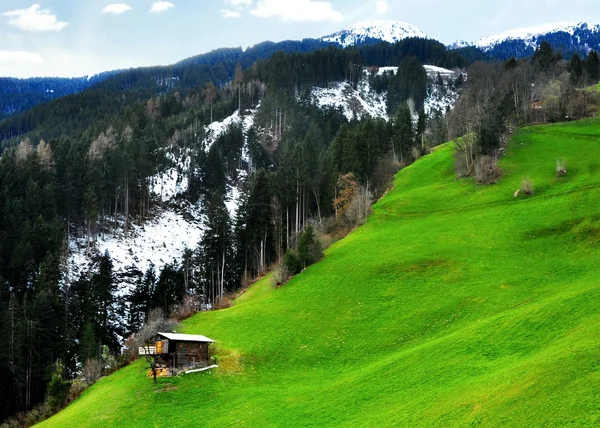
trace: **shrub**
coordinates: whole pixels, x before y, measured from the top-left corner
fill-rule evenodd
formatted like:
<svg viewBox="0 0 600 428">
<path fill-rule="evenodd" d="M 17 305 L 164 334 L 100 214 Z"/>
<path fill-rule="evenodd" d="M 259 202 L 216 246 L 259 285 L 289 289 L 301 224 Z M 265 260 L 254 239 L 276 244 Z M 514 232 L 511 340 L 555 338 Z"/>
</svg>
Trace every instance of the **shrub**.
<svg viewBox="0 0 600 428">
<path fill-rule="evenodd" d="M 233 306 L 233 304 L 231 300 L 227 297 L 222 297 L 222 298 L 218 300 L 214 307 L 215 310 L 221 310 L 229 308 Z"/>
<path fill-rule="evenodd" d="M 300 237 L 298 248 L 298 253 L 300 265 L 303 267 L 309 266 L 322 258 L 323 252 L 320 242 L 316 239 L 313 226 L 309 224 Z"/>
<path fill-rule="evenodd" d="M 484 156 L 480 156 L 476 159 L 475 164 L 475 177 L 478 183 L 483 184 L 491 184 L 496 182 L 500 177 L 500 169 L 496 165 L 495 160 L 490 156 L 486 155 Z"/>
<path fill-rule="evenodd" d="M 421 148 L 413 147 L 411 151 L 412 159 L 415 161 L 421 158 L 422 154 L 422 153 L 420 149 Z"/>
<path fill-rule="evenodd" d="M 371 211 L 372 195 L 367 189 L 361 186 L 357 190 L 348 207 L 343 215 L 344 219 L 351 228 L 363 224 L 366 220 Z"/>
<path fill-rule="evenodd" d="M 49 417 L 55 413 L 53 410 L 46 405 L 40 405 L 27 412 L 24 418 L 23 425 L 26 426 L 33 426 Z"/>
<path fill-rule="evenodd" d="M 89 385 L 94 384 L 102 375 L 102 364 L 99 360 L 92 358 L 88 358 L 85 363 L 80 376 L 83 381 Z"/>
<path fill-rule="evenodd" d="M 199 304 L 196 297 L 190 294 L 186 294 L 182 302 L 177 305 L 177 308 L 174 316 L 176 320 L 181 321 L 185 319 L 189 318 L 198 312 Z"/>
<path fill-rule="evenodd" d="M 60 409 L 65 404 L 67 396 L 70 386 L 70 382 L 63 379 L 61 373 L 57 371 L 53 374 L 48 386 L 47 399 L 47 403 L 49 408 L 54 409 Z"/>
<path fill-rule="evenodd" d="M 566 160 L 563 158 L 556 160 L 556 172 L 559 177 L 563 176 L 567 174 L 566 164 Z"/>
<path fill-rule="evenodd" d="M 372 176 L 372 185 L 376 194 L 376 198 L 381 197 L 388 189 L 395 175 L 400 170 L 400 165 L 398 161 L 387 158 L 380 158 L 378 161 Z"/>
<path fill-rule="evenodd" d="M 532 180 L 528 178 L 526 178 L 522 180 L 521 187 L 521 192 L 526 195 L 530 195 L 529 196 L 534 194 L 534 186 Z"/>
<path fill-rule="evenodd" d="M 274 269 L 273 272 L 272 279 L 273 277 L 273 285 L 277 287 L 285 284 L 289 279 L 291 277 L 288 272 L 286 267 L 282 264 Z"/>
<path fill-rule="evenodd" d="M 75 400 L 87 389 L 88 385 L 84 380 L 78 378 L 72 382 L 67 395 L 67 403 L 70 403 Z"/>
<path fill-rule="evenodd" d="M 283 262 L 282 267 L 286 269 L 287 273 L 291 276 L 300 273 L 303 267 L 302 262 L 297 252 L 293 250 L 288 250 L 285 255 Z"/>
</svg>

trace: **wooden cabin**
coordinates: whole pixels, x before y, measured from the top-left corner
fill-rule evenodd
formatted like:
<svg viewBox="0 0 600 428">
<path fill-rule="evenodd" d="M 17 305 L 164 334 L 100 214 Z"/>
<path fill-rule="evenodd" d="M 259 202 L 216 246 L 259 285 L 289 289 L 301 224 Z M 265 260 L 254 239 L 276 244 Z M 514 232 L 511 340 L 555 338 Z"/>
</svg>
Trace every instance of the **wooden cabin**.
<svg viewBox="0 0 600 428">
<path fill-rule="evenodd" d="M 206 336 L 171 333 L 161 333 L 159 332 L 154 343 L 144 347 L 139 347 L 139 355 L 150 355 L 155 357 L 158 363 L 168 371 L 169 375 L 174 375 L 182 371 L 190 370 L 209 366 L 210 361 L 209 350 L 209 345 L 216 342 Z"/>
</svg>

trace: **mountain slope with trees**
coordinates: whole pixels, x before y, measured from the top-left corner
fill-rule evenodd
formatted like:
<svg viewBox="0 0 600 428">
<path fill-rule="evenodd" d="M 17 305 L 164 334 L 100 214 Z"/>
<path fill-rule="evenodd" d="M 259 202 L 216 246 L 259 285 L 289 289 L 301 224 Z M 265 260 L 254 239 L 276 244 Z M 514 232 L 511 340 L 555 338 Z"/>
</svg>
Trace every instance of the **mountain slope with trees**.
<svg viewBox="0 0 600 428">
<path fill-rule="evenodd" d="M 182 332 L 207 335 L 218 342 L 215 355 L 219 368 L 207 373 L 160 379 L 155 386 L 140 361 L 92 385 L 79 400 L 41 426 L 138 426 L 142 425 L 187 426 L 200 423 L 210 426 L 242 424 L 250 426 L 289 425 L 350 426 L 360 420 L 363 427 L 395 424 L 415 426 L 481 424 L 486 426 L 544 424 L 594 425 L 599 419 L 598 330 L 599 269 L 596 254 L 599 233 L 597 200 L 600 184 L 596 160 L 600 152 L 600 122 L 593 120 L 527 128 L 517 133 L 498 162 L 504 174 L 495 186 L 480 186 L 472 179 L 456 180 L 452 144 L 445 145 L 398 173 L 393 190 L 376 204 L 367 223 L 326 251 L 325 259 L 307 269 L 281 288 L 274 288 L 269 277 L 252 286 L 229 310 L 199 314 L 184 323 Z M 535 184 L 532 196 L 513 194 L 526 176 Z M 555 168 L 556 158 L 566 158 L 568 173 L 560 175 Z"/>
<path fill-rule="evenodd" d="M 103 90 L 96 89 L 56 101 L 57 105 L 40 107 L 19 118 L 30 130 L 3 143 L 7 149 L 0 160 L 0 335 L 10 341 L 9 358 L 0 362 L 0 368 L 6 387 L 0 391 L 2 418 L 25 408 L 46 416 L 65 402 L 60 392 L 69 387 L 71 399 L 81 392 L 81 384 L 126 364 L 133 356 L 119 354 L 123 340 L 143 326 L 154 309 L 161 309 L 166 316 L 182 319 L 200 309 L 229 307 L 229 297 L 274 267 L 274 282 L 280 286 L 322 257 L 321 249 L 364 222 L 372 202 L 385 194 L 392 176 L 446 140 L 450 131 L 455 137 L 455 175 L 483 183 L 502 182 L 505 172 L 501 162 L 507 141 L 520 125 L 586 117 L 598 108 L 595 94 L 577 89 L 599 68 L 596 53 L 567 62 L 544 42 L 530 60 L 472 64 L 463 72 L 470 60 L 432 40 L 406 39 L 396 45 L 382 44 L 343 49 L 330 48 L 302 54 L 281 52 L 246 69 L 239 63 L 230 69 L 209 66 L 206 80 L 186 80 L 163 67 L 108 79 Z M 166 213 L 173 213 L 195 227 L 201 238 L 197 246 L 170 253 L 175 258 L 154 266 L 129 249 L 131 265 L 123 272 L 121 254 L 92 250 L 108 236 L 134 237 Z M 356 92 L 367 86 L 387 102 L 379 119 L 313 103 L 315 90 L 340 86 Z M 462 94 L 455 109 L 448 113 L 427 108 L 434 81 L 438 90 Z M 93 253 L 88 268 L 73 274 L 67 262 L 76 251 Z M 526 177 L 510 194 L 535 194 L 533 177 Z M 424 203 L 412 198 L 405 211 Z M 9 127 L 19 123 L 16 118 L 2 123 Z M 567 169 L 559 156 L 560 176 Z M 96 101 L 81 109 L 81 100 Z M 53 345 L 37 351 L 48 340 Z M 165 187 L 165 175 L 173 185 Z M 443 68 L 463 70 L 454 73 Z"/>
<path fill-rule="evenodd" d="M 102 86 L 40 106 L 1 123 L 5 137 L 0 167 L 0 335 L 10 342 L 9 358 L 0 362 L 5 387 L 0 393 L 2 418 L 47 401 L 51 379 L 57 377 L 58 390 L 95 366 L 106 373 L 127 361 L 119 352 L 122 341 L 141 327 L 152 309 L 162 308 L 167 316 L 182 317 L 197 310 L 226 303 L 226 296 L 282 260 L 290 260 L 282 282 L 320 256 L 309 226 L 328 219 L 327 234 L 342 235 L 366 215 L 370 199 L 380 197 L 401 161 L 407 164 L 424 152 L 426 146 L 444 141 L 444 132 L 430 135 L 422 108 L 420 126 L 413 126 L 407 101 L 413 96 L 418 107 L 427 95 L 428 78 L 422 62 L 451 68 L 469 61 L 430 40 L 408 39 L 396 45 L 385 44 L 345 49 L 330 48 L 303 54 L 280 53 L 245 70 L 240 63 L 232 67 L 232 74 L 211 66 L 205 81 L 177 78 L 161 68 L 121 74 L 105 81 Z M 389 121 L 367 117 L 349 120 L 339 109 L 318 107 L 309 100 L 313 89 L 343 82 L 355 90 L 365 76 L 365 64 L 395 65 L 412 73 L 376 78 L 379 92 L 388 94 Z M 197 245 L 168 253 L 178 258 L 154 266 L 146 260 L 137 260 L 131 244 L 146 226 L 149 232 L 165 212 L 192 225 L 201 238 Z M 92 250 L 113 235 L 131 239 L 127 257 L 135 262 L 122 271 L 122 254 Z M 74 270 L 68 261 L 84 253 L 91 256 L 85 270 Z M 165 175 L 173 182 L 168 198 L 163 197 Z M 235 192 L 237 203 L 235 218 L 230 207 Z M 48 340 L 52 345 L 37 351 Z M 395 115 L 400 105 L 404 115 Z M 408 79 L 419 76 L 412 86 Z"/>
</svg>

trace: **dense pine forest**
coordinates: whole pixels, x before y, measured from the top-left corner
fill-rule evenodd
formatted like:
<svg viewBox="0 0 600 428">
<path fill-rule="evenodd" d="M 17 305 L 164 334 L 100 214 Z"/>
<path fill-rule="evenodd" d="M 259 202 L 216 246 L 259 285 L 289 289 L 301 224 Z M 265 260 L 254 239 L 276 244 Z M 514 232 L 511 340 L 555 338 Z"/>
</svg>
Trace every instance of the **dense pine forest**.
<svg viewBox="0 0 600 428">
<path fill-rule="evenodd" d="M 0 341 L 6 345 L 6 357 L 0 361 L 0 420 L 46 401 L 60 407 L 67 396 L 68 382 L 93 366 L 106 373 L 131 358 L 122 354 L 123 341 L 141 328 L 152 310 L 160 307 L 166 316 L 180 319 L 201 308 L 226 305 L 226 295 L 248 285 L 250 281 L 276 265 L 279 285 L 320 257 L 324 238 L 337 239 L 365 218 L 371 202 L 385 193 L 393 174 L 450 137 L 457 138 L 457 176 L 476 176 L 480 182 L 493 182 L 497 174 L 495 163 L 512 126 L 585 117 L 590 113 L 596 96 L 579 88 L 598 81 L 599 58 L 594 51 L 582 59 L 577 54 L 568 62 L 544 42 L 531 59 L 479 63 L 432 40 L 408 39 L 394 45 L 385 43 L 343 49 L 331 47 L 310 52 L 277 52 L 267 59 L 241 61 L 235 56 L 210 65 L 189 59 L 173 66 L 124 71 L 80 93 L 55 100 L 1 121 L 2 153 L 0 164 Z M 125 232 L 151 217 L 157 201 L 152 191 L 156 177 L 169 168 L 180 168 L 190 184 L 180 197 L 181 207 L 200 206 L 206 222 L 202 240 L 180 260 L 144 271 L 130 270 L 128 279 L 115 274 L 109 252 L 97 259 L 94 270 L 73 279 L 66 262 L 74 238 L 92 245 L 98 236 L 118 228 Z M 338 108 L 319 108 L 310 102 L 311 89 L 343 81 L 355 87 L 365 78 L 377 92 L 386 93 L 389 120 L 369 118 L 348 120 Z M 426 64 L 464 71 L 450 85 L 463 93 L 455 109 L 446 115 L 425 115 L 424 106 L 430 82 L 422 66 Z M 208 147 L 204 127 L 237 111 L 242 117 L 255 113 L 254 125 L 247 130 L 235 123 Z M 241 189 L 235 217 L 226 208 L 228 190 L 232 186 Z M 398 73 L 378 75 L 365 73 L 367 66 L 398 66 Z"/>
</svg>

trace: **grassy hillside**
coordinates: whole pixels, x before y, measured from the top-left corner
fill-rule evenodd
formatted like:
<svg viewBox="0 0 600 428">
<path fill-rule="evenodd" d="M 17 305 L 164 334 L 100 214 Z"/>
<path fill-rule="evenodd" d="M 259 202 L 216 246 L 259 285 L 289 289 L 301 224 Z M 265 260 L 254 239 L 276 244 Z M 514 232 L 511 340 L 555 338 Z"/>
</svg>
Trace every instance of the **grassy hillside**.
<svg viewBox="0 0 600 428">
<path fill-rule="evenodd" d="M 227 310 L 197 315 L 185 323 L 185 332 L 204 334 L 219 341 L 220 368 L 212 372 L 160 380 L 156 387 L 145 375 L 146 369 L 140 361 L 98 382 L 71 406 L 42 425 L 46 427 L 87 426 L 311 426 L 431 426 L 592 425 L 600 422 L 600 143 L 600 121 L 529 128 L 517 134 L 500 163 L 505 175 L 498 184 L 484 187 L 454 177 L 451 147 L 445 146 L 399 173 L 393 191 L 376 205 L 368 223 L 329 249 L 325 258 L 280 289 L 272 289 L 268 279 L 259 282 Z M 530 197 L 512 197 L 526 175 L 534 182 L 536 193 Z M 555 161 L 564 157 L 567 162 L 567 177 L 556 178 Z"/>
</svg>

